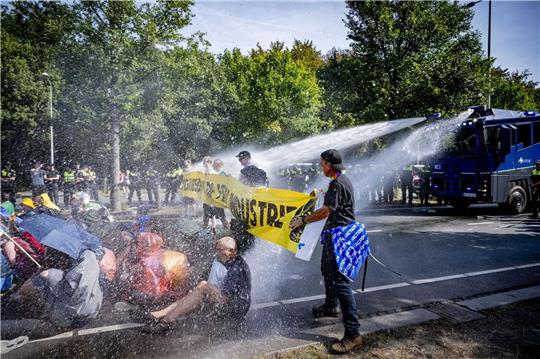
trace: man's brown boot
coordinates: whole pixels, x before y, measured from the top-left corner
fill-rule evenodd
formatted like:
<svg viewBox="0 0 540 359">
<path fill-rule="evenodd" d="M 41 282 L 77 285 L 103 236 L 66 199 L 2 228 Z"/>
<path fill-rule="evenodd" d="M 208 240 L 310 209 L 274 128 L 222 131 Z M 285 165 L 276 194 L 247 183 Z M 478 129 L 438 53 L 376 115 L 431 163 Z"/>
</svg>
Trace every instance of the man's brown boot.
<svg viewBox="0 0 540 359">
<path fill-rule="evenodd" d="M 343 339 L 332 345 L 332 351 L 335 353 L 342 354 L 350 352 L 352 350 L 361 346 L 363 341 L 361 335 L 349 338 L 344 337 Z"/>
</svg>

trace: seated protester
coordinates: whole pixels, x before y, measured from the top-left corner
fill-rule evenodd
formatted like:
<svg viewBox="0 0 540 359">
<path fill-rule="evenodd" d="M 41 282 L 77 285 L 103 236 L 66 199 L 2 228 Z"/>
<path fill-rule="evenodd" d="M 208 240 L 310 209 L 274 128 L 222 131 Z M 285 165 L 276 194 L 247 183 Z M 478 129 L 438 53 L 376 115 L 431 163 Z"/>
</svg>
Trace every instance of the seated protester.
<svg viewBox="0 0 540 359">
<path fill-rule="evenodd" d="M 63 218 L 58 207 L 52 202 L 47 193 L 42 194 L 34 197 L 33 200 L 35 207 L 35 213 L 44 213 L 56 217 Z"/>
<path fill-rule="evenodd" d="M 44 246 L 34 237 L 29 232 L 24 232 L 11 238 L 14 241 L 8 240 L 2 243 L 2 254 L 5 255 L 10 267 L 13 269 L 16 279 L 23 282 L 33 276 L 39 269 L 38 265 L 31 259 L 27 256 L 31 256 L 37 263 L 41 263 L 44 258 L 46 250 Z"/>
<path fill-rule="evenodd" d="M 3 293 L 7 291 L 11 288 L 13 280 L 13 271 L 7 259 L 3 253 L 0 253 L 0 293 Z"/>
<path fill-rule="evenodd" d="M 180 252 L 162 249 L 163 240 L 158 234 L 143 232 L 138 236 L 136 244 L 136 255 L 126 259 L 123 265 L 123 271 L 119 278 L 122 298 L 129 303 L 151 308 L 177 299 L 184 296 L 189 288 L 189 263 L 186 256 Z"/>
<path fill-rule="evenodd" d="M 2 339 L 24 335 L 32 337 L 39 336 L 48 336 L 56 334 L 50 332 L 43 334 L 43 327 L 47 327 L 51 331 L 59 331 L 84 326 L 88 320 L 97 316 L 101 308 L 103 296 L 99 281 L 99 266 L 95 254 L 89 250 L 83 251 L 79 258 L 75 259 L 58 250 L 47 247 L 47 251 L 39 274 L 23 284 L 19 290 L 9 299 L 9 303 L 3 303 L 2 318 Z M 17 326 L 19 319 L 32 319 L 39 319 L 38 324 L 31 327 Z"/>
<path fill-rule="evenodd" d="M 15 207 L 13 202 L 11 202 L 10 198 L 10 194 L 5 192 L 2 192 L 1 195 L 1 202 L 0 207 L 6 210 L 9 215 L 13 215 L 15 211 Z"/>
<path fill-rule="evenodd" d="M 213 305 L 213 313 L 217 316 L 229 320 L 235 321 L 242 320 L 249 310 L 251 299 L 251 277 L 249 267 L 243 258 L 237 254 L 236 241 L 231 237 L 223 237 L 216 244 L 217 260 L 214 264 L 210 274 L 209 281 L 202 281 L 187 295 L 164 309 L 149 313 L 148 317 L 152 320 L 145 329 L 151 332 L 156 332 L 172 328 L 177 318 L 184 316 L 196 310 L 206 303 Z"/>
<path fill-rule="evenodd" d="M 23 198 L 19 206 L 18 210 L 15 211 L 15 216 L 20 216 L 32 211 L 37 207 L 34 203 L 33 199 L 29 197 L 24 197 L 26 198 Z"/>
</svg>

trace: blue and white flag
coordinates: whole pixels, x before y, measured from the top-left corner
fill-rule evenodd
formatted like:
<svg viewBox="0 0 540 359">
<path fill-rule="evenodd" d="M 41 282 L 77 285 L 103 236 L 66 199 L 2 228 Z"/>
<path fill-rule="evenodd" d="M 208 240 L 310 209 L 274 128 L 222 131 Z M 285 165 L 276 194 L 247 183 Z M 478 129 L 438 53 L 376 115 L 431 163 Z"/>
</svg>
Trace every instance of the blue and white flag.
<svg viewBox="0 0 540 359">
<path fill-rule="evenodd" d="M 324 231 L 331 235 L 333 243 L 335 256 L 339 271 L 351 281 L 355 280 L 361 267 L 366 259 L 370 255 L 368 236 L 364 225 L 357 222 L 352 222 L 345 226 L 335 227 Z"/>
</svg>

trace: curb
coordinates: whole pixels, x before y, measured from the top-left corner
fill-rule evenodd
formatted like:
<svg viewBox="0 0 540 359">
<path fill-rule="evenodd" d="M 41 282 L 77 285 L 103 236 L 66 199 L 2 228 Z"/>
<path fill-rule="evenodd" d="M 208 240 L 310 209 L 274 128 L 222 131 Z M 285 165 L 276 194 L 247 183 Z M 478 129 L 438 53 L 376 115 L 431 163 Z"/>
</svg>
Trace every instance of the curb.
<svg viewBox="0 0 540 359">
<path fill-rule="evenodd" d="M 415 325 L 434 320 L 443 319 L 445 315 L 436 313 L 430 310 L 434 303 L 430 303 L 421 308 L 368 318 L 360 320 L 361 326 L 361 335 L 364 335 L 384 330 L 394 329 L 411 325 Z M 479 316 L 474 319 L 466 319 L 459 322 L 481 319 L 483 317 L 478 311 L 494 308 L 536 298 L 540 298 L 540 285 L 530 287 L 498 293 L 467 300 L 453 301 L 445 302 L 444 305 L 452 305 L 462 310 L 474 313 Z M 324 342 L 331 337 L 341 337 L 343 330 L 342 324 L 331 325 L 303 331 L 296 335 L 298 337 L 314 335 L 321 340 L 313 340 L 267 351 L 259 356 L 266 357 L 295 350 L 301 349 Z M 286 338 L 277 338 L 272 339 L 276 342 L 281 341 Z M 267 339 L 266 345 L 270 344 Z"/>
</svg>

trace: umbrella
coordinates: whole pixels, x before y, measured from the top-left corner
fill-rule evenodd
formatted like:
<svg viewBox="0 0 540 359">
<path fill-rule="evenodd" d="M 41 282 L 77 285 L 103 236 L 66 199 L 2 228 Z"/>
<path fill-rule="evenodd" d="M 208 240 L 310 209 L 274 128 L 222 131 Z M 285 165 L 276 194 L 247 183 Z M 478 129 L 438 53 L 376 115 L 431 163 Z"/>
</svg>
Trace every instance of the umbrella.
<svg viewBox="0 0 540 359">
<path fill-rule="evenodd" d="M 54 229 L 41 239 L 40 242 L 44 245 L 64 253 L 74 259 L 78 259 L 80 254 L 83 250 L 83 243 L 77 240 L 73 240 L 72 236 L 60 231 Z"/>
<path fill-rule="evenodd" d="M 86 231 L 85 229 L 78 225 L 69 221 L 43 213 L 28 215 L 23 217 L 19 227 L 32 235 L 43 244 L 63 252 L 76 259 L 84 250 L 88 249 L 94 252 L 99 261 L 104 254 L 100 239 Z"/>
</svg>

